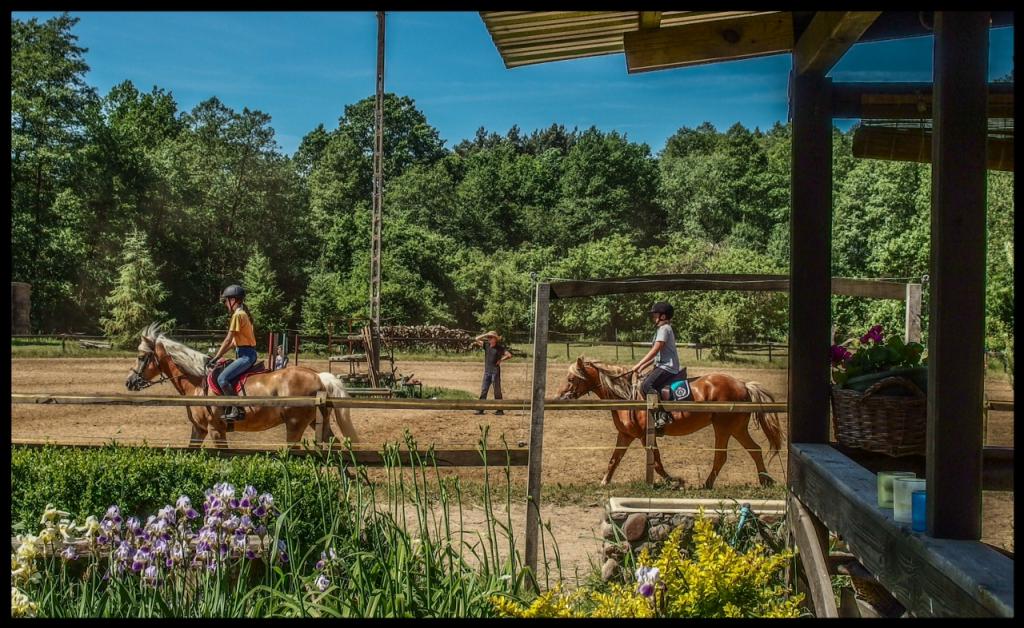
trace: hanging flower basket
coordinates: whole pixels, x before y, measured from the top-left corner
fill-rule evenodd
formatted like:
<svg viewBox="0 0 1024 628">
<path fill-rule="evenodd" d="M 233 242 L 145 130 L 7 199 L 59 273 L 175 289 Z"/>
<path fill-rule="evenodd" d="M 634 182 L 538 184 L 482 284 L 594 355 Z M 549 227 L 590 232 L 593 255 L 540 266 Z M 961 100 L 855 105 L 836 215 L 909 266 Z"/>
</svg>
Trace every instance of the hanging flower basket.
<svg viewBox="0 0 1024 628">
<path fill-rule="evenodd" d="M 859 341 L 851 340 L 853 353 L 841 344 L 832 347 L 833 383 L 831 394 L 833 427 L 839 444 L 895 457 L 909 455 L 924 455 L 926 446 L 927 403 L 927 367 L 922 365 L 923 346 L 917 343 L 905 343 L 897 337 L 891 337 L 883 343 L 882 327 L 876 324 Z"/>
<path fill-rule="evenodd" d="M 831 395 L 833 424 L 837 440 L 841 445 L 884 454 L 895 457 L 909 455 L 921 455 L 925 454 L 927 415 L 926 396 L 914 382 L 904 377 L 885 377 L 862 392 L 833 386 Z M 892 392 L 902 393 L 895 396 Z"/>
</svg>

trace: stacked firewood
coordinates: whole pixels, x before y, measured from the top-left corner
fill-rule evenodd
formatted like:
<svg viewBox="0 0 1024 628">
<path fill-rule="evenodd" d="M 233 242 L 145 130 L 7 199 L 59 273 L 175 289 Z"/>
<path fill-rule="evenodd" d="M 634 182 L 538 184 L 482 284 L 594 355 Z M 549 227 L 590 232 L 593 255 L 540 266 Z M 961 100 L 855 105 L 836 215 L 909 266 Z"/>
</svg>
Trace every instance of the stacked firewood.
<svg viewBox="0 0 1024 628">
<path fill-rule="evenodd" d="M 465 330 L 453 329 L 440 325 L 395 325 L 381 327 L 382 342 L 396 349 L 416 349 L 435 350 L 454 353 L 467 352 L 473 349 L 474 336 Z"/>
</svg>

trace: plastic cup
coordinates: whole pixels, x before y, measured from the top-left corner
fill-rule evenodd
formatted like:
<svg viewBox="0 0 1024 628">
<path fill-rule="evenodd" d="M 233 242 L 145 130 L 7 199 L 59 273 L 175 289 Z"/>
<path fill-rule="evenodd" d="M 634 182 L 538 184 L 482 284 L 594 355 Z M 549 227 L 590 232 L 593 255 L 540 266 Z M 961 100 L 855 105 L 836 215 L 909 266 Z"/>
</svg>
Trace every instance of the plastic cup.
<svg viewBox="0 0 1024 628">
<path fill-rule="evenodd" d="M 883 471 L 877 474 L 877 503 L 880 508 L 893 508 L 893 480 L 898 477 L 905 477 L 916 478 L 916 473 L 908 471 Z"/>
<path fill-rule="evenodd" d="M 912 493 L 911 499 L 912 503 L 912 531 L 923 532 L 926 530 L 926 490 L 917 490 Z"/>
<path fill-rule="evenodd" d="M 915 491 L 922 491 L 926 490 L 926 480 L 922 478 L 916 478 L 900 477 L 893 480 L 893 506 L 894 518 L 896 522 L 905 523 L 912 523 L 912 493 Z"/>
</svg>

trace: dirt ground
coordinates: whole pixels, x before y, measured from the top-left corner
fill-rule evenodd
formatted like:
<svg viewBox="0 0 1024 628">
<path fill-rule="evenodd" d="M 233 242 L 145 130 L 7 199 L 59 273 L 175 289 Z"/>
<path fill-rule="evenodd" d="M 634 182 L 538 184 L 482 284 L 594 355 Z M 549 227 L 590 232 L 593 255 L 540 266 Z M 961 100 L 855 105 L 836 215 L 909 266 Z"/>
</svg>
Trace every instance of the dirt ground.
<svg viewBox="0 0 1024 628">
<path fill-rule="evenodd" d="M 35 406 L 12 403 L 11 441 L 50 439 L 63 442 L 99 442 L 114 439 L 125 443 L 146 441 L 152 445 L 186 445 L 191 431 L 183 408 L 108 406 Z M 470 411 L 352 410 L 352 417 L 361 445 L 373 448 L 401 439 L 407 429 L 422 448 L 435 443 L 438 449 L 475 448 L 483 425 L 490 425 L 490 446 L 499 445 L 502 435 L 512 447 L 529 440 L 530 420 L 528 411 L 510 411 L 505 416 L 475 415 Z M 609 412 L 561 411 L 546 414 L 543 453 L 543 483 L 599 483 L 616 440 Z M 124 384 L 133 360 L 105 358 L 49 359 L 12 359 L 12 391 L 23 393 L 102 394 L 127 393 Z M 587 506 L 544 505 L 541 518 L 551 520 L 565 569 L 586 571 L 590 555 L 597 561 L 603 504 Z M 701 486 L 710 470 L 713 456 L 713 430 L 705 429 L 688 436 L 658 439 L 665 468 L 688 486 Z M 482 365 L 474 363 L 404 361 L 397 365 L 402 374 L 412 373 L 428 387 L 441 387 L 479 393 Z M 1013 493 L 985 492 L 984 540 L 1009 549 L 1013 546 Z M 732 440 L 728 459 L 715 485 L 756 485 L 756 470 L 752 459 Z M 787 400 L 786 370 L 728 368 L 727 372 L 741 379 L 758 381 L 779 401 Z M 529 399 L 530 363 L 511 361 L 503 366 L 504 398 Z M 988 419 L 986 441 L 988 445 L 1013 446 L 1013 412 L 991 412 Z M 632 445 L 615 473 L 614 485 L 644 479 L 645 459 L 637 443 Z M 285 443 L 284 426 L 263 432 L 229 434 L 229 444 L 272 447 Z M 750 431 L 765 452 L 769 472 L 780 482 L 785 481 L 786 451 L 769 460 L 766 438 L 758 428 Z M 550 364 L 546 387 L 550 398 L 564 382 L 567 365 Z M 989 398 L 1013 399 L 1013 391 L 1004 380 L 986 382 Z M 173 389 L 167 384 L 145 391 L 152 395 L 174 395 Z M 520 531 L 524 527 L 525 514 L 513 504 L 513 519 Z M 526 485 L 526 468 L 512 469 L 512 481 Z M 301 365 L 327 371 L 327 361 L 302 360 Z M 480 470 L 468 469 L 459 473 L 468 479 L 479 476 Z M 712 370 L 690 366 L 691 375 L 702 375 Z"/>
</svg>

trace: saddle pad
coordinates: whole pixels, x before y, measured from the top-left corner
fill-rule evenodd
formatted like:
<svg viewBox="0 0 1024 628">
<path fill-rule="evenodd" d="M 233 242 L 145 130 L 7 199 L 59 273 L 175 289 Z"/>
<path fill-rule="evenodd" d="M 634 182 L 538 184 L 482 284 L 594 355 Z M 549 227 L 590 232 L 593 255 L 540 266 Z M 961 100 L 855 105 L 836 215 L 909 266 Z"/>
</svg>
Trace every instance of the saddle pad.
<svg viewBox="0 0 1024 628">
<path fill-rule="evenodd" d="M 245 381 L 250 376 L 267 372 L 266 366 L 262 361 L 258 361 L 248 370 L 239 377 L 234 383 L 234 389 L 235 395 L 241 395 L 244 391 L 243 385 Z M 216 381 L 217 377 L 224 368 L 217 368 L 208 374 L 208 383 L 210 392 L 215 395 L 223 395 L 222 391 Z"/>
<path fill-rule="evenodd" d="M 674 401 L 686 401 L 691 399 L 691 390 L 688 381 L 684 380 L 673 382 L 670 386 L 670 398 Z"/>
</svg>

